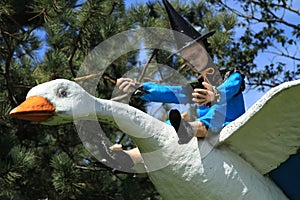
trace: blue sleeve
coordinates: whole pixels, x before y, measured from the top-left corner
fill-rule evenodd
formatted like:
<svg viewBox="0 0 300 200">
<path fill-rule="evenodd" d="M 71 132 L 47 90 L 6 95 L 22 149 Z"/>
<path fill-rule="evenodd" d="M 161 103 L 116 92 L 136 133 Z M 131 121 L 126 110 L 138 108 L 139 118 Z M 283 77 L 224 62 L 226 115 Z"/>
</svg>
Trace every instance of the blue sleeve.
<svg viewBox="0 0 300 200">
<path fill-rule="evenodd" d="M 243 82 L 243 78 L 241 74 L 237 72 L 232 73 L 221 85 L 217 87 L 220 93 L 220 102 L 214 105 L 202 116 L 200 116 L 200 121 L 208 127 L 214 132 L 218 132 L 225 126 L 229 123 L 234 120 L 241 115 L 244 111 L 244 103 L 242 95 L 237 95 Z"/>
<path fill-rule="evenodd" d="M 226 104 L 216 104 L 212 106 L 204 116 L 200 116 L 200 121 L 206 125 L 211 131 L 216 133 L 220 131 L 224 126 L 224 125 L 228 125 L 226 123 Z"/>
<path fill-rule="evenodd" d="M 171 103 L 184 104 L 189 103 L 190 96 L 189 98 L 187 94 L 185 94 L 189 91 L 186 91 L 186 87 L 180 86 L 165 86 L 149 82 L 143 83 L 142 88 L 142 89 L 148 91 L 149 93 L 150 94 L 145 94 L 141 96 L 142 99 L 147 101 L 158 102 Z"/>
<path fill-rule="evenodd" d="M 243 78 L 241 74 L 237 72 L 234 72 L 219 86 L 217 88 L 220 93 L 220 103 L 224 103 L 230 101 L 239 91 L 241 87 L 242 81 L 243 83 Z"/>
</svg>

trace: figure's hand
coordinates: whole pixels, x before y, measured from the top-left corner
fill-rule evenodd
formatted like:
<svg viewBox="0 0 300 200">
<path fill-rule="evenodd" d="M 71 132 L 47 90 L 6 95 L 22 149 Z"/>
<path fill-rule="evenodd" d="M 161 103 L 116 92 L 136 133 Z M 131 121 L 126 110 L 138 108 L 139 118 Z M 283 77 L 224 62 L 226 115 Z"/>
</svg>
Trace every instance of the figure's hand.
<svg viewBox="0 0 300 200">
<path fill-rule="evenodd" d="M 116 86 L 122 91 L 126 93 L 131 93 L 135 91 L 137 87 L 137 83 L 133 80 L 129 78 L 121 78 L 117 79 L 117 81 Z"/>
<path fill-rule="evenodd" d="M 192 97 L 192 101 L 196 103 L 200 106 L 201 106 L 210 102 L 214 101 L 215 97 L 213 90 L 213 86 L 206 82 L 202 82 L 202 86 L 203 85 L 205 89 L 203 89 L 195 88 L 193 94 L 192 92 L 193 99 Z"/>
</svg>

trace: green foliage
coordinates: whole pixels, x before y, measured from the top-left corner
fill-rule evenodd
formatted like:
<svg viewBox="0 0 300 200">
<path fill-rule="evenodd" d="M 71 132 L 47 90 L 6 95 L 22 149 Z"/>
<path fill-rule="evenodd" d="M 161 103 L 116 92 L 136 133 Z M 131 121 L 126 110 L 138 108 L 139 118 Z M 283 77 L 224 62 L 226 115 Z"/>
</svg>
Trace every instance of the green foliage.
<svg viewBox="0 0 300 200">
<path fill-rule="evenodd" d="M 37 84 L 57 78 L 71 79 L 76 76 L 76 72 L 88 52 L 104 40 L 124 30 L 128 30 L 130 22 L 126 17 L 124 5 L 122 1 L 113 2 L 109 0 L 93 0 L 85 1 L 81 4 L 76 1 L 53 0 L 25 1 L 12 0 L 1 2 L 0 15 L 0 84 L 0 175 L 0 199 L 126 199 L 129 190 L 134 191 L 137 197 L 142 196 L 146 198 L 157 195 L 153 186 L 147 177 L 135 178 L 133 174 L 114 174 L 112 170 L 93 158 L 90 153 L 86 151 L 72 124 L 54 127 L 50 127 L 12 119 L 8 115 L 10 110 L 24 100 L 29 89 Z M 126 70 L 123 66 L 133 66 L 136 52 L 119 59 L 108 69 L 108 73 L 117 77 L 121 77 Z M 100 81 L 98 96 L 109 99 L 114 86 L 110 83 Z M 139 181 L 146 181 L 143 185 L 134 184 L 124 187 L 128 180 L 132 182 Z M 121 133 L 116 128 L 107 125 L 106 132 Z M 109 136 L 113 143 L 116 138 L 113 133 Z M 147 187 L 148 191 L 143 191 L 143 187 Z M 132 146 L 129 141 L 128 147 Z"/>
<path fill-rule="evenodd" d="M 299 64 L 300 58 L 298 46 L 299 46 L 300 28 L 299 24 L 300 14 L 300 9 L 296 1 L 290 0 L 276 0 L 272 1 L 268 0 L 252 1 L 245 0 L 239 1 L 235 0 L 230 3 L 222 0 L 210 0 L 211 3 L 220 7 L 220 10 L 224 10 L 229 11 L 238 16 L 238 25 L 235 29 L 243 34 L 237 38 L 235 42 L 228 46 L 228 51 L 223 52 L 228 56 L 221 55 L 218 59 L 218 63 L 226 68 L 234 66 L 244 71 L 248 78 L 248 84 L 249 86 L 263 90 L 276 86 L 286 81 L 299 79 Z M 257 60 L 261 53 L 264 57 Z"/>
<path fill-rule="evenodd" d="M 120 32 L 140 27 L 169 27 L 166 12 L 159 1 L 153 1 L 125 10 L 124 1 L 98 0 L 77 1 L 73 0 L 36 0 L 32 1 L 12 0 L 0 1 L 0 140 L 0 199 L 161 199 L 150 181 L 146 176 L 115 172 L 92 157 L 82 144 L 72 124 L 50 127 L 9 118 L 9 111 L 24 100 L 29 89 L 35 85 L 53 79 L 60 78 L 73 79 L 88 52 L 106 39 Z M 209 30 L 217 30 L 216 34 L 209 38 L 213 52 L 215 62 L 219 68 L 226 69 L 238 68 L 245 72 L 249 80 L 249 84 L 263 89 L 277 85 L 287 80 L 293 80 L 300 75 L 299 54 L 282 52 L 281 56 L 294 60 L 295 67 L 289 69 L 285 62 L 277 62 L 254 63 L 257 56 L 264 51 L 269 51 L 271 47 L 282 47 L 286 49 L 297 46 L 300 36 L 299 25 L 290 23 L 286 20 L 282 21 L 272 14 L 285 8 L 299 16 L 299 11 L 293 10 L 287 6 L 287 1 L 237 1 L 244 11 L 253 17 L 240 19 L 236 13 L 220 0 L 208 1 L 200 0 L 190 4 L 180 1 L 171 1 L 172 5 L 201 32 Z M 138 60 L 139 51 L 135 51 L 122 56 L 116 60 L 107 68 L 106 73 L 116 77 L 121 77 L 126 72 L 138 66 L 136 70 L 139 75 L 142 71 L 144 64 Z M 155 76 L 167 82 L 170 78 L 164 71 L 159 69 L 155 63 L 164 63 L 169 52 L 158 50 L 148 49 L 147 56 L 155 55 L 147 69 L 147 75 L 140 80 L 152 80 Z M 98 84 L 96 96 L 107 99 L 111 98 L 114 85 L 106 80 L 101 79 Z M 106 136 L 113 142 L 123 133 L 108 124 L 102 126 L 106 133 L 112 133 Z M 182 69 L 183 60 L 176 57 L 166 63 L 176 69 Z M 140 109 L 144 109 L 143 102 L 132 99 L 131 103 Z M 293 30 L 290 37 L 279 24 L 283 24 Z M 127 149 L 134 146 L 128 138 L 122 142 Z M 79 82 L 83 84 L 95 83 L 99 78 L 95 78 Z M 244 31 L 236 41 L 236 32 L 239 28 Z M 258 28 L 253 30 L 253 25 L 259 24 Z M 188 72 L 185 76 L 192 76 Z"/>
<path fill-rule="evenodd" d="M 54 157 L 51 161 L 51 166 L 54 170 L 52 174 L 52 179 L 53 185 L 56 191 L 58 191 L 62 198 L 67 198 L 69 194 L 73 194 L 77 193 L 80 188 L 80 184 L 76 182 L 79 176 L 79 171 L 77 170 L 76 169 L 74 164 L 65 152 Z M 73 199 L 75 197 L 68 197 Z"/>
</svg>

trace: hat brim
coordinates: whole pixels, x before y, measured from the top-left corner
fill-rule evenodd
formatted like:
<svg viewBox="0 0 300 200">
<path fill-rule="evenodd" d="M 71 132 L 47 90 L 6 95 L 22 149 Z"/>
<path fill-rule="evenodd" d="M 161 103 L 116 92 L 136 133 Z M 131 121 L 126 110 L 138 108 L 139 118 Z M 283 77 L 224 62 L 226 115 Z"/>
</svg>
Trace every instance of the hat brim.
<svg viewBox="0 0 300 200">
<path fill-rule="evenodd" d="M 194 40 L 193 40 L 189 42 L 185 45 L 179 49 L 177 50 L 175 51 L 177 52 L 172 53 L 168 58 L 172 57 L 175 54 L 177 54 L 183 50 L 187 48 L 193 44 L 197 42 L 201 41 L 213 35 L 216 31 L 214 29 L 213 31 L 209 31 L 209 32 L 202 35 Z"/>
</svg>

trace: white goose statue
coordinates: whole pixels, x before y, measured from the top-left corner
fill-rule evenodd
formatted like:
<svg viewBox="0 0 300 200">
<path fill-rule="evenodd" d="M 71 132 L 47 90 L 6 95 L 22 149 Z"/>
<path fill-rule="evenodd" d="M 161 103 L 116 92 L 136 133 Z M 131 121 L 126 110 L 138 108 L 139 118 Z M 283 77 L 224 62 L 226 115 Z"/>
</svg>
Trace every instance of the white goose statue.
<svg viewBox="0 0 300 200">
<path fill-rule="evenodd" d="M 219 199 L 232 200 L 241 199 L 258 200 L 283 200 L 288 198 L 284 193 L 266 174 L 288 159 L 290 155 L 296 154 L 300 143 L 300 92 L 300 81 L 289 82 L 272 89 L 259 101 L 241 117 L 227 126 L 222 130 L 217 144 L 206 157 L 202 159 L 200 148 L 204 140 L 193 139 L 187 144 L 177 144 L 177 135 L 173 127 L 162 122 L 137 109 L 121 103 L 96 98 L 89 94 L 75 82 L 62 79 L 58 79 L 38 85 L 30 90 L 25 101 L 10 112 L 12 116 L 22 119 L 40 122 L 47 125 L 53 125 L 72 122 L 74 117 L 78 119 L 92 119 L 91 114 L 96 112 L 98 118 L 117 122 L 120 129 L 131 136 L 143 155 L 148 152 L 161 152 L 159 156 L 154 157 L 149 156 L 143 157 L 150 178 L 163 198 L 169 200 Z M 163 163 L 162 167 L 157 166 Z"/>
</svg>

